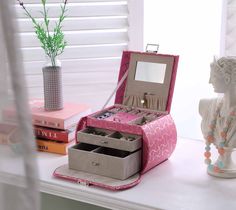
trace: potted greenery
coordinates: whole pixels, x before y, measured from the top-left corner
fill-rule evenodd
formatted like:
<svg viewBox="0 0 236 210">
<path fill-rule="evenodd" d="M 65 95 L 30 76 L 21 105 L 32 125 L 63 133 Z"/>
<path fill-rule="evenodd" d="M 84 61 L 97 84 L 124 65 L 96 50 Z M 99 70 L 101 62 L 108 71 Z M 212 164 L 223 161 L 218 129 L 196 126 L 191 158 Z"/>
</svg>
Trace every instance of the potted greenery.
<svg viewBox="0 0 236 210">
<path fill-rule="evenodd" d="M 63 5 L 61 5 L 61 13 L 57 22 L 55 23 L 53 31 L 50 31 L 50 20 L 48 16 L 48 10 L 46 7 L 47 0 L 41 0 L 43 11 L 41 11 L 43 18 L 42 22 L 37 21 L 30 13 L 21 0 L 17 0 L 25 12 L 25 13 L 31 20 L 33 24 L 37 38 L 39 40 L 47 58 L 50 60 L 48 64 L 43 67 L 44 95 L 44 104 L 45 110 L 58 110 L 63 108 L 62 85 L 62 76 L 61 67 L 57 59 L 58 56 L 63 53 L 65 48 L 66 44 L 62 30 L 62 23 L 65 18 L 66 8 L 67 4 L 67 0 L 63 0 Z"/>
</svg>

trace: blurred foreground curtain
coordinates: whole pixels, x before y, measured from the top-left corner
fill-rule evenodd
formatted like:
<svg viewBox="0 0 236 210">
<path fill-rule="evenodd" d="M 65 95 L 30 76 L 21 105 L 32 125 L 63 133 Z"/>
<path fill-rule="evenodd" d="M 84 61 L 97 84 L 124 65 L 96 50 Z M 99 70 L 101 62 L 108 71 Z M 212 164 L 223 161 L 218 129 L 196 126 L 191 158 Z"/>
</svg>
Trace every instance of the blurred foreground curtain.
<svg viewBox="0 0 236 210">
<path fill-rule="evenodd" d="M 35 144 L 32 128 L 25 85 L 25 81 L 23 75 L 23 68 L 21 56 L 19 49 L 19 42 L 15 39 L 17 31 L 17 27 L 15 24 L 15 13 L 12 0 L 1 0 L 0 9 L 0 210 L 40 210 L 40 200 L 38 188 L 38 176 L 36 159 Z"/>
</svg>

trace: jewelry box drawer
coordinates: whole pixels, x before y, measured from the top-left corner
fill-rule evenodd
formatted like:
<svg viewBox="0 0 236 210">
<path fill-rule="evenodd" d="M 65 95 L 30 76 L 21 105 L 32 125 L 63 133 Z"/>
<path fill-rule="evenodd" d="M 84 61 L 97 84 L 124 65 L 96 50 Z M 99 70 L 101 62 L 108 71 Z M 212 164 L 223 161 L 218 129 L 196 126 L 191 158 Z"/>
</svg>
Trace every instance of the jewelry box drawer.
<svg viewBox="0 0 236 210">
<path fill-rule="evenodd" d="M 104 176 L 122 180 L 124 180 L 133 175 L 137 173 L 141 168 L 141 150 L 131 153 L 131 152 L 114 149 L 105 147 L 100 147 L 95 145 L 80 143 L 70 148 L 69 149 L 69 168 L 76 170 Z"/>
<path fill-rule="evenodd" d="M 103 129 L 101 129 L 89 127 L 85 129 L 78 132 L 77 135 L 77 141 L 80 142 L 97 145 L 100 146 L 122 150 L 132 152 L 141 148 L 142 144 L 142 141 L 141 136 L 119 132 L 115 132 Z"/>
</svg>

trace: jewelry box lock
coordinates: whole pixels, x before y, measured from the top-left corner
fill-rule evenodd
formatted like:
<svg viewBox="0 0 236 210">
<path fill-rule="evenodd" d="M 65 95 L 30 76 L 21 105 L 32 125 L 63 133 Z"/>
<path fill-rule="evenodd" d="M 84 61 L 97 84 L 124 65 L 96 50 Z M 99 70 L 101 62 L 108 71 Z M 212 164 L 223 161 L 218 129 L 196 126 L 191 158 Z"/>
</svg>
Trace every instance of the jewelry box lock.
<svg viewBox="0 0 236 210">
<path fill-rule="evenodd" d="M 84 181 L 86 182 L 81 181 L 77 181 L 77 184 L 79 184 L 83 186 L 89 186 L 90 185 L 89 182 Z"/>
<path fill-rule="evenodd" d="M 93 160 L 92 165 L 93 166 L 99 166 L 101 164 L 97 162 L 95 162 Z"/>
<path fill-rule="evenodd" d="M 141 103 L 144 109 L 145 108 L 149 108 L 148 105 L 148 96 L 155 95 L 150 93 L 145 92 L 143 98 L 142 100 L 141 98 Z"/>
</svg>

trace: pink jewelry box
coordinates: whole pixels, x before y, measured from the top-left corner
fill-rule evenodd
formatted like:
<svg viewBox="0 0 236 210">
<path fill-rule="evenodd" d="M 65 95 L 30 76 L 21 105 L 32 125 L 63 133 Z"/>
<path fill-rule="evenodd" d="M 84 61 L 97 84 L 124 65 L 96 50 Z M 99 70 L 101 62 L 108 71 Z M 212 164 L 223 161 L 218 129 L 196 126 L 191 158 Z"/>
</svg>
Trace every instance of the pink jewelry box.
<svg viewBox="0 0 236 210">
<path fill-rule="evenodd" d="M 116 90 L 115 105 L 101 110 L 86 117 L 82 118 L 78 124 L 76 134 L 77 144 L 69 149 L 69 164 L 61 166 L 54 171 L 54 176 L 60 178 L 88 185 L 92 185 L 112 190 L 120 190 L 129 188 L 138 184 L 141 180 L 141 176 L 151 169 L 169 158 L 175 149 L 177 138 L 176 128 L 170 113 L 179 56 L 161 54 L 126 51 L 123 52 L 118 83 Z"/>
</svg>

